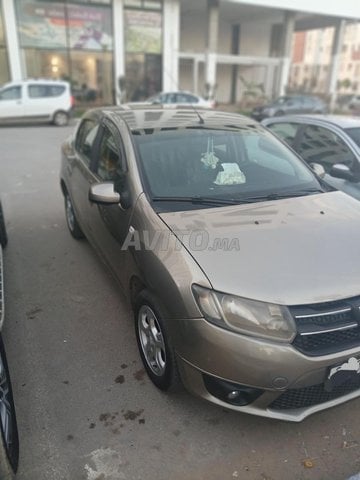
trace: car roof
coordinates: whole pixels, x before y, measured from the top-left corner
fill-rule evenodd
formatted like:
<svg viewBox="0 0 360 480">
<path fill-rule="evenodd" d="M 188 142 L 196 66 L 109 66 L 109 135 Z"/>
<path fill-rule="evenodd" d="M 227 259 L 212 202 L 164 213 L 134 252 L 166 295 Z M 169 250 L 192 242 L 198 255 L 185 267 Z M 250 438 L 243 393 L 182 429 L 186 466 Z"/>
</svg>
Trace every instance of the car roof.
<svg viewBox="0 0 360 480">
<path fill-rule="evenodd" d="M 30 79 L 14 81 L 9 82 L 3 85 L 1 88 L 13 86 L 13 85 L 16 86 L 24 84 L 34 84 L 34 83 L 54 85 L 69 85 L 69 82 L 68 82 L 61 80 L 44 79 L 40 79 L 36 78 L 38 79 Z"/>
<path fill-rule="evenodd" d="M 191 95 L 198 96 L 198 95 L 189 91 L 185 90 L 171 90 L 167 91 L 163 91 L 159 93 L 162 94 L 187 94 Z"/>
<path fill-rule="evenodd" d="M 360 127 L 360 117 L 356 117 L 341 115 L 335 115 L 308 114 L 304 115 L 291 115 L 267 119 L 262 122 L 265 125 L 276 123 L 292 122 L 293 123 L 313 123 L 340 127 L 343 129 Z"/>
<path fill-rule="evenodd" d="M 278 97 L 279 98 L 305 98 L 320 99 L 320 97 L 315 96 L 317 95 L 307 94 L 285 94 Z"/>
<path fill-rule="evenodd" d="M 186 106 L 160 105 L 139 104 L 135 105 L 127 105 L 115 107 L 107 107 L 90 110 L 85 116 L 97 116 L 95 117 L 107 116 L 110 118 L 118 117 L 125 121 L 130 130 L 153 129 L 172 129 L 191 126 L 201 128 L 202 124 L 208 127 L 241 128 L 256 128 L 260 125 L 248 117 L 242 115 L 214 110 L 207 109 L 199 107 L 194 108 Z"/>
</svg>

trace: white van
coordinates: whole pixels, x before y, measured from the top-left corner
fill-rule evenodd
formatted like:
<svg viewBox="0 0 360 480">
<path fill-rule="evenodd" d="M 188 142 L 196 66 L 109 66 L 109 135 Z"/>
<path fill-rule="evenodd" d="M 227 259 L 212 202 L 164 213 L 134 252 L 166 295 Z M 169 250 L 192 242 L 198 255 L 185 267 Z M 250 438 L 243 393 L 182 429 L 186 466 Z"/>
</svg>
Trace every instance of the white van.
<svg viewBox="0 0 360 480">
<path fill-rule="evenodd" d="M 25 81 L 13 82 L 5 85 L 0 90 L 0 123 L 20 122 L 27 121 L 50 122 L 58 126 L 63 126 L 68 124 L 69 119 L 74 100 L 71 94 L 70 86 L 69 82 L 48 80 L 27 80 Z"/>
</svg>

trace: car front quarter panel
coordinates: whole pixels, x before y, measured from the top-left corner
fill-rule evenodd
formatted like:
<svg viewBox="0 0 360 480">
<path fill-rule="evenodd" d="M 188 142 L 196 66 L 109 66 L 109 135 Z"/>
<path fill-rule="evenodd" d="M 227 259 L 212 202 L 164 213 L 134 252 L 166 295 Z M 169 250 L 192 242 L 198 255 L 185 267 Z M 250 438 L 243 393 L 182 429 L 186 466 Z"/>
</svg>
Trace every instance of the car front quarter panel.
<svg viewBox="0 0 360 480">
<path fill-rule="evenodd" d="M 175 236 L 155 212 L 147 200 L 145 194 L 141 194 L 137 202 L 132 219 L 131 226 L 138 240 L 138 245 L 128 247 L 128 259 L 131 263 L 128 267 L 128 277 L 127 281 L 130 289 L 132 278 L 138 278 L 142 285 L 154 295 L 161 303 L 164 309 L 171 319 L 195 318 L 201 315 L 193 296 L 191 287 L 194 282 L 210 289 L 211 284 L 199 266 L 186 249 L 179 242 Z"/>
</svg>

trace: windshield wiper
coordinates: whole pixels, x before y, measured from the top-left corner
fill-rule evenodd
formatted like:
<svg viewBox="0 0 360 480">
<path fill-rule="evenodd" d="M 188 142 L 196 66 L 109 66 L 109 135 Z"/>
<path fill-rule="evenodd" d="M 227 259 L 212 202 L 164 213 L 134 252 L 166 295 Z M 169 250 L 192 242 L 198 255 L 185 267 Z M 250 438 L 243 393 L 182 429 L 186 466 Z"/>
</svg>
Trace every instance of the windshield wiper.
<svg viewBox="0 0 360 480">
<path fill-rule="evenodd" d="M 153 197 L 151 200 L 155 202 L 182 202 L 196 204 L 203 204 L 226 205 L 235 205 L 243 202 L 242 200 L 232 199 L 226 199 L 211 197 L 195 196 L 191 197 L 161 196 L 159 197 Z"/>
<path fill-rule="evenodd" d="M 305 196 L 314 194 L 319 193 L 324 193 L 324 190 L 317 188 L 309 189 L 289 192 L 281 193 L 277 193 L 275 192 L 263 195 L 251 197 L 245 197 L 244 200 L 240 199 L 239 202 L 245 202 L 268 201 L 284 199 L 289 198 Z"/>
<path fill-rule="evenodd" d="M 298 191 L 282 193 L 270 193 L 265 195 L 240 198 L 231 198 L 227 199 L 211 197 L 195 196 L 189 197 L 163 196 L 153 197 L 151 200 L 155 202 L 182 202 L 196 204 L 225 205 L 232 205 L 252 203 L 263 201 L 268 201 L 309 195 L 317 193 L 324 193 L 324 191 L 320 189 L 316 188 Z"/>
</svg>

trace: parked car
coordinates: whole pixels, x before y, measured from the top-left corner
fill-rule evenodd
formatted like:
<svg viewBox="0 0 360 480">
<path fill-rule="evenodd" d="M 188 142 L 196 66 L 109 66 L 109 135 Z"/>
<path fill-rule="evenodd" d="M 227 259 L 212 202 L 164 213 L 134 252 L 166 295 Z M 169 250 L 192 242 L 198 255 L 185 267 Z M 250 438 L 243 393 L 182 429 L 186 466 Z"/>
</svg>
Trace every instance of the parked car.
<svg viewBox="0 0 360 480">
<path fill-rule="evenodd" d="M 326 181 L 335 187 L 360 200 L 360 118 L 335 115 L 324 116 L 320 115 L 303 115 L 301 116 L 290 116 L 264 120 L 263 124 L 279 137 L 286 142 L 309 164 L 314 162 L 323 166 L 327 174 Z"/>
<path fill-rule="evenodd" d="M 161 390 L 176 390 L 183 383 L 189 391 L 221 406 L 244 412 L 297 422 L 315 412 L 360 396 L 360 330 L 357 313 L 360 306 L 360 211 L 357 201 L 327 185 L 289 148 L 259 124 L 239 115 L 203 109 L 139 106 L 96 109 L 85 114 L 75 132 L 63 143 L 60 182 L 65 201 L 65 214 L 70 233 L 76 240 L 86 236 L 116 276 L 134 311 L 136 337 L 143 364 L 152 382 Z"/>
<path fill-rule="evenodd" d="M 73 96 L 75 101 L 80 103 L 93 102 L 97 100 L 99 96 L 99 92 L 96 89 L 87 87 L 84 83 L 84 85 L 80 87 L 77 87 L 73 86 L 71 90 Z"/>
<path fill-rule="evenodd" d="M 175 92 L 162 92 L 155 95 L 149 98 L 146 102 L 153 104 L 167 104 L 186 105 L 193 104 L 194 106 L 198 106 L 208 108 L 215 108 L 217 103 L 213 100 L 207 100 L 201 97 L 190 92 L 184 91 L 177 91 Z"/>
<path fill-rule="evenodd" d="M 50 122 L 58 126 L 64 126 L 68 124 L 74 102 L 68 82 L 47 80 L 28 80 L 9 83 L 3 86 L 0 91 L 0 124 L 7 123 L 32 122 Z"/>
<path fill-rule="evenodd" d="M 282 96 L 267 105 L 255 107 L 252 113 L 252 117 L 257 120 L 260 121 L 266 118 L 287 115 L 285 114 L 308 113 L 327 113 L 327 105 L 319 98 L 314 96 L 304 95 L 288 95 L 286 96 Z"/>
<path fill-rule="evenodd" d="M 8 365 L 2 336 L 0 334 L 0 479 L 12 480 L 17 470 L 19 457 L 19 443 L 15 408 Z M 0 201 L 0 331 L 3 325 L 5 308 L 4 289 L 3 260 L 2 249 L 7 245 L 7 236 L 2 206 Z"/>
<path fill-rule="evenodd" d="M 353 95 L 353 96 L 349 102 L 348 106 L 350 110 L 360 111 L 360 95 Z"/>
</svg>

